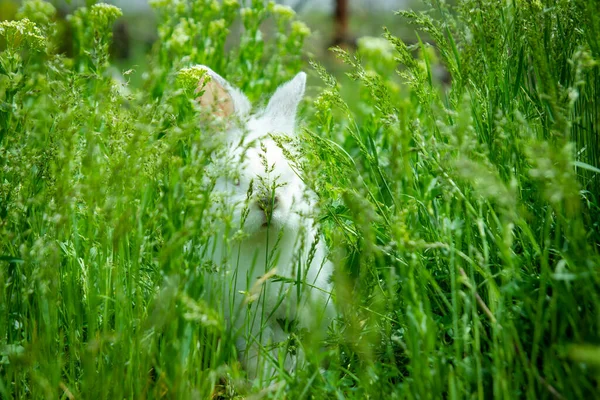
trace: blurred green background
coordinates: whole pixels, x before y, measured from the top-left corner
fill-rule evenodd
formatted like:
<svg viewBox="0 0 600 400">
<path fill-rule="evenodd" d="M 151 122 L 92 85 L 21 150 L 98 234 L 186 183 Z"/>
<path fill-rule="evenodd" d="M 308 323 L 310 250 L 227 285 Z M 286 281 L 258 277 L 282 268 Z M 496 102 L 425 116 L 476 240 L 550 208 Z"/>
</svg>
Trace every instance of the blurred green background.
<svg viewBox="0 0 600 400">
<path fill-rule="evenodd" d="M 328 50 L 331 46 L 336 45 L 351 49 L 355 47 L 358 40 L 363 37 L 381 37 L 384 25 L 396 36 L 400 37 L 410 43 L 414 41 L 413 29 L 405 24 L 393 12 L 403 9 L 420 10 L 423 6 L 422 2 L 411 0 L 346 0 L 347 10 L 343 19 L 347 20 L 347 27 L 343 33 L 344 39 L 341 43 L 336 37 L 335 18 L 337 3 L 343 0 L 283 0 L 276 3 L 290 6 L 296 11 L 300 19 L 308 25 L 312 33 L 305 46 L 305 57 L 312 59 L 316 59 L 336 75 L 345 68 Z M 105 3 L 114 4 L 123 10 L 123 16 L 114 25 L 114 36 L 111 52 L 114 64 L 123 70 L 133 69 L 133 73 L 129 75 L 131 85 L 139 86 L 146 64 L 145 56 L 157 38 L 156 21 L 155 15 L 147 0 L 106 0 Z M 58 23 L 64 26 L 64 35 L 71 35 L 65 20 L 66 16 L 78 7 L 93 4 L 95 1 L 77 0 L 50 1 L 58 10 Z M 0 20 L 9 20 L 14 19 L 22 0 L 0 0 Z M 64 53 L 70 57 L 72 39 L 64 41 Z M 269 32 L 268 23 L 262 28 Z M 229 46 L 237 45 L 229 39 Z"/>
</svg>

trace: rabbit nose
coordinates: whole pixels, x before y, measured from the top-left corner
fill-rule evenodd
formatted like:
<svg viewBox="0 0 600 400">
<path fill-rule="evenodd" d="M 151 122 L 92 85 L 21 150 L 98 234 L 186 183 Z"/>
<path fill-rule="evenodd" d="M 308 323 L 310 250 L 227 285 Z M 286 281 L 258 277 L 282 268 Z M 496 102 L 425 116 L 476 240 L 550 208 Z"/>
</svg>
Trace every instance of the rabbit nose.
<svg viewBox="0 0 600 400">
<path fill-rule="evenodd" d="M 262 197 L 258 199 L 257 204 L 258 202 L 258 207 L 267 214 L 270 214 L 273 210 L 277 208 L 279 201 L 278 196 L 274 195 L 275 196 L 268 195 Z"/>
</svg>

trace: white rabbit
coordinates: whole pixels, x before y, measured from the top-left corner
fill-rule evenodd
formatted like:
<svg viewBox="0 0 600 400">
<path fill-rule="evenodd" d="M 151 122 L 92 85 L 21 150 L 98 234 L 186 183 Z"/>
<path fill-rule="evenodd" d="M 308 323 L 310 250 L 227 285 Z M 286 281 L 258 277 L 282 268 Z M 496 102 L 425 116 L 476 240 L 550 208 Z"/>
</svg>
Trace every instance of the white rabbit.
<svg viewBox="0 0 600 400">
<path fill-rule="evenodd" d="M 227 151 L 210 166 L 218 176 L 213 193 L 216 200 L 212 209 L 230 217 L 229 229 L 223 228 L 207 246 L 205 257 L 221 268 L 222 274 L 210 274 L 206 281 L 210 297 L 221 297 L 217 301 L 224 306 L 229 325 L 235 332 L 242 362 L 250 379 L 260 376 L 268 380 L 279 364 L 290 372 L 302 358 L 302 351 L 290 352 L 286 347 L 292 326 L 304 328 L 312 335 L 323 335 L 335 316 L 335 311 L 331 297 L 332 263 L 326 259 L 327 248 L 317 231 L 313 217 L 316 205 L 316 195 L 309 191 L 271 135 L 276 134 L 293 135 L 297 109 L 305 90 L 306 74 L 302 72 L 276 90 L 265 109 L 255 114 L 250 114 L 251 105 L 246 96 L 209 68 L 201 65 L 210 79 L 202 79 L 198 88 L 205 90 L 199 101 L 203 108 L 211 109 L 213 114 L 227 119 L 227 127 L 223 133 Z"/>
</svg>

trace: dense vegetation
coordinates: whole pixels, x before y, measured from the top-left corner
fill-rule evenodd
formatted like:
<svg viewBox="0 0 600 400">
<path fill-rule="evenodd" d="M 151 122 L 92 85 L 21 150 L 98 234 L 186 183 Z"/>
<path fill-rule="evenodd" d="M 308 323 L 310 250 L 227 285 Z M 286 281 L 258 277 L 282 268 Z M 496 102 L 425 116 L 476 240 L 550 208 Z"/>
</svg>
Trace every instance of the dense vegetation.
<svg viewBox="0 0 600 400">
<path fill-rule="evenodd" d="M 55 20 L 55 8 L 41 0 L 27 0 L 15 21 L 0 22 L 4 50 L 0 54 L 0 398 L 227 398 L 252 395 L 279 398 L 587 398 L 600 386 L 600 101 L 600 17 L 596 0 L 463 0 L 454 7 L 432 0 L 426 13 L 401 12 L 397 22 L 415 25 L 415 44 L 410 46 L 385 31 L 384 38 L 362 38 L 355 54 L 335 49 L 350 79 L 337 80 L 315 61 L 305 66 L 301 47 L 310 33 L 289 8 L 262 2 L 152 0 L 158 19 L 158 40 L 150 54 L 140 87 L 128 87 L 127 78 L 138 71 L 115 72 L 109 58 L 112 24 L 120 15 L 119 9 L 101 3 L 77 10 L 69 17 L 70 35 Z M 194 99 L 189 65 L 206 63 L 258 102 L 301 69 L 321 78 L 303 107 L 299 163 L 306 181 L 319 194 L 323 231 L 336 267 L 334 296 L 341 317 L 327 339 L 326 351 L 318 344 L 305 343 L 308 365 L 290 374 L 282 371 L 270 382 L 246 382 L 220 311 L 203 301 L 203 277 L 212 270 L 185 245 L 206 243 L 212 231 L 208 218 L 210 183 L 205 167 L 220 144 Z M 72 40 L 73 56 L 67 58 L 59 49 L 64 39 Z M 447 71 L 449 83 L 439 82 L 437 70 Z"/>
</svg>

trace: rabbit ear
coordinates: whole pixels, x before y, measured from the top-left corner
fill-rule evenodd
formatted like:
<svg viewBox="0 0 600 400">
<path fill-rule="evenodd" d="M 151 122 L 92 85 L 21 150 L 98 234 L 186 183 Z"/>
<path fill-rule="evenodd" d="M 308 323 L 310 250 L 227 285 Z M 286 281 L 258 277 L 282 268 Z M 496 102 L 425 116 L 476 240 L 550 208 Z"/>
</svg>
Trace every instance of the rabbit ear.
<svg viewBox="0 0 600 400">
<path fill-rule="evenodd" d="M 222 117 L 228 117 L 234 114 L 239 117 L 244 117 L 248 115 L 251 109 L 251 104 L 245 95 L 238 89 L 229 84 L 225 79 L 208 67 L 201 65 L 200 67 L 206 71 L 206 75 L 199 81 L 197 92 L 202 90 L 205 92 L 197 99 L 202 107 L 212 109 L 215 115 Z M 210 81 L 206 79 L 206 76 L 210 77 Z"/>
<path fill-rule="evenodd" d="M 276 127 L 283 132 L 292 132 L 294 128 L 297 110 L 299 104 L 303 97 L 306 83 L 306 73 L 300 72 L 291 80 L 280 86 L 275 92 L 271 98 L 265 110 L 264 116 L 273 120 Z"/>
</svg>

